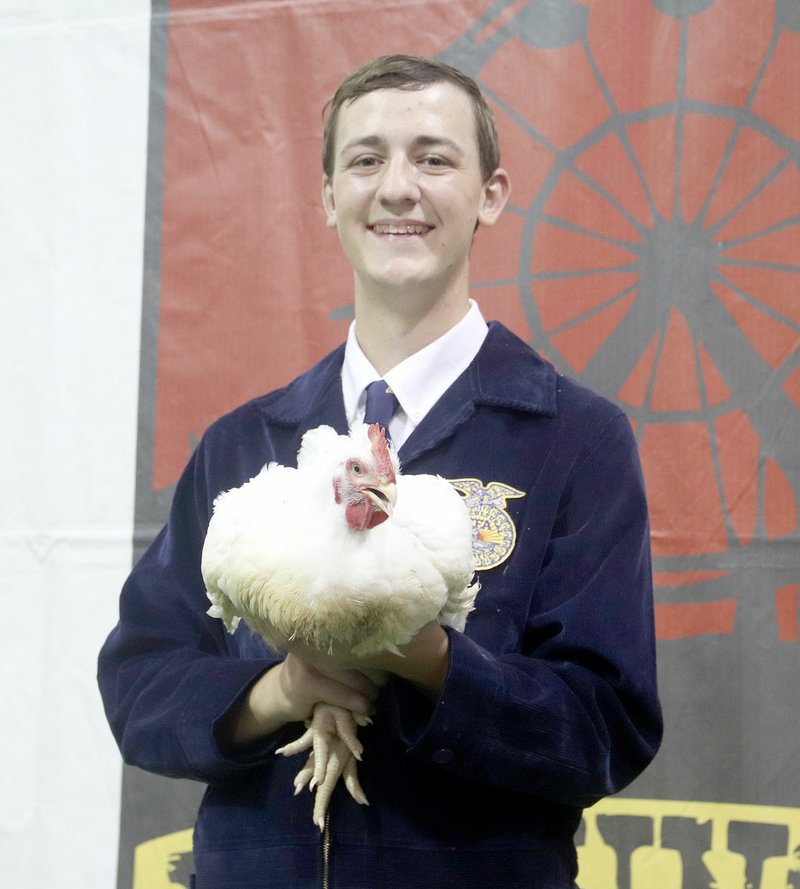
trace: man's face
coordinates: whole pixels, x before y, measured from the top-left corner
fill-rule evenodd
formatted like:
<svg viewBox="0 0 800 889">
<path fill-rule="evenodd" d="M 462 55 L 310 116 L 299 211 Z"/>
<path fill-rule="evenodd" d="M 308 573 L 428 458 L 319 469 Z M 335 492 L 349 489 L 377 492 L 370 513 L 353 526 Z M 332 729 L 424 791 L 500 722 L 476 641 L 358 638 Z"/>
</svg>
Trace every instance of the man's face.
<svg viewBox="0 0 800 889">
<path fill-rule="evenodd" d="M 476 223 L 491 225 L 499 215 L 508 193 L 507 178 L 501 170 L 484 183 L 481 178 L 474 114 L 469 96 L 447 81 L 416 90 L 383 89 L 366 94 L 340 109 L 336 131 L 333 176 L 323 178 L 323 197 L 330 227 L 337 227 L 343 248 L 354 270 L 357 293 L 400 290 L 409 295 L 413 291 L 435 298 L 457 293 L 465 297 L 468 284 L 468 257 Z"/>
</svg>

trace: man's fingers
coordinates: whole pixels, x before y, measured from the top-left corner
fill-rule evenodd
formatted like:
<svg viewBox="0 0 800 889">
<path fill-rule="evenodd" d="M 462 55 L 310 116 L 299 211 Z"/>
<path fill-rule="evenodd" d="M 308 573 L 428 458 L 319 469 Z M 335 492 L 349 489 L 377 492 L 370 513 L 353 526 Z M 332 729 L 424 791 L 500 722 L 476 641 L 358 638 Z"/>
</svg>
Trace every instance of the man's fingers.
<svg viewBox="0 0 800 889">
<path fill-rule="evenodd" d="M 369 696 L 363 692 L 329 677 L 320 674 L 317 682 L 318 696 L 317 700 L 360 714 L 369 715 L 373 709 L 374 697 Z"/>
</svg>

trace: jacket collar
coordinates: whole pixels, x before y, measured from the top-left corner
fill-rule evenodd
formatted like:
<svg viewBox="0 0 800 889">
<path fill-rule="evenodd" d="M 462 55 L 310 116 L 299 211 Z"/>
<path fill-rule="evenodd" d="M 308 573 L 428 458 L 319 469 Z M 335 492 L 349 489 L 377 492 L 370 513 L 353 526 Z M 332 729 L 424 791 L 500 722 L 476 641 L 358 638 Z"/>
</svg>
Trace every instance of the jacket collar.
<svg viewBox="0 0 800 889">
<path fill-rule="evenodd" d="M 555 416 L 557 409 L 557 374 L 554 368 L 499 322 L 491 322 L 487 336 L 476 358 L 435 405 L 400 449 L 399 458 L 405 463 L 446 439 L 482 405 L 516 410 L 547 416 Z M 324 424 L 330 425 L 341 434 L 347 434 L 347 425 L 341 387 L 341 370 L 345 346 L 340 346 L 309 371 L 284 388 L 256 400 L 255 405 L 274 423 L 284 426 L 297 426 L 296 444 L 308 429 Z"/>
<path fill-rule="evenodd" d="M 510 408 L 548 416 L 555 416 L 557 412 L 557 373 L 551 364 L 543 359 L 525 343 L 499 322 L 491 322 L 486 341 L 467 372 L 470 378 L 476 403 Z"/>
<path fill-rule="evenodd" d="M 481 406 L 511 409 L 546 416 L 555 416 L 557 409 L 557 375 L 553 367 L 539 356 L 514 334 L 498 322 L 492 322 L 482 348 L 465 373 L 460 376 L 425 417 L 400 449 L 398 455 L 402 463 L 407 464 L 449 437 Z"/>
</svg>

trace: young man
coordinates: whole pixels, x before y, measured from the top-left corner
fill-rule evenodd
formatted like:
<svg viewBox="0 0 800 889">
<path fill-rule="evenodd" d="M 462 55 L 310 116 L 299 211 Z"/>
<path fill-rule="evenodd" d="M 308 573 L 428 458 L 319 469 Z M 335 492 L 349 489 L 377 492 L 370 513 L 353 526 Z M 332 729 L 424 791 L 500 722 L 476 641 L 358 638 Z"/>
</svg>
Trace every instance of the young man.
<svg viewBox="0 0 800 889">
<path fill-rule="evenodd" d="M 469 252 L 477 228 L 495 223 L 509 196 L 509 177 L 500 166 L 494 124 L 475 83 L 453 69 L 427 59 L 393 55 L 362 66 L 343 83 L 332 102 L 323 151 L 323 199 L 329 225 L 336 227 L 354 273 L 356 319 L 346 344 L 288 386 L 242 406 L 210 427 L 178 484 L 168 524 L 134 570 L 122 593 L 120 621 L 100 654 L 100 683 L 111 724 L 127 762 L 161 773 L 209 783 L 195 831 L 196 889 L 338 887 L 350 889 L 434 889 L 442 886 L 565 889 L 574 885 L 576 862 L 573 836 L 584 807 L 625 786 L 649 763 L 660 742 L 661 724 L 656 691 L 647 516 L 641 475 L 628 421 L 616 407 L 565 378 L 498 323 L 487 326 L 468 294 Z M 232 637 L 208 615 L 199 557 L 215 495 L 248 480 L 269 460 L 292 465 L 304 431 L 326 422 L 342 432 L 363 421 L 366 386 L 382 376 L 400 401 L 389 428 L 405 472 L 437 473 L 458 483 L 482 532 L 476 547 L 481 589 L 463 635 L 429 623 L 399 656 L 388 654 L 369 662 L 392 675 L 380 692 L 358 671 L 273 657 L 244 626 Z M 367 752 L 358 772 L 371 806 L 358 806 L 339 788 L 323 838 L 311 820 L 312 794 L 291 798 L 297 761 L 274 756 L 320 700 L 374 717 L 361 736 Z"/>
</svg>

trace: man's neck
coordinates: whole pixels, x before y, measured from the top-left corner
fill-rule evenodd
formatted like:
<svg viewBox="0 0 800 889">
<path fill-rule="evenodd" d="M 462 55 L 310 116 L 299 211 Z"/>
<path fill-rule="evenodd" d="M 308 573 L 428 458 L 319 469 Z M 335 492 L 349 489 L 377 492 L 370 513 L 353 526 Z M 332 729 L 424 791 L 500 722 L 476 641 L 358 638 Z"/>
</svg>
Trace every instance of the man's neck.
<svg viewBox="0 0 800 889">
<path fill-rule="evenodd" d="M 384 374 L 402 361 L 436 340 L 463 319 L 469 310 L 468 290 L 456 294 L 442 296 L 434 300 L 422 300 L 397 294 L 390 298 L 370 298 L 365 294 L 356 293 L 355 305 L 358 343 L 365 355 L 379 373 Z"/>
</svg>

